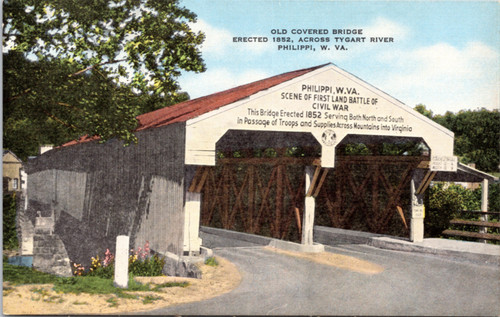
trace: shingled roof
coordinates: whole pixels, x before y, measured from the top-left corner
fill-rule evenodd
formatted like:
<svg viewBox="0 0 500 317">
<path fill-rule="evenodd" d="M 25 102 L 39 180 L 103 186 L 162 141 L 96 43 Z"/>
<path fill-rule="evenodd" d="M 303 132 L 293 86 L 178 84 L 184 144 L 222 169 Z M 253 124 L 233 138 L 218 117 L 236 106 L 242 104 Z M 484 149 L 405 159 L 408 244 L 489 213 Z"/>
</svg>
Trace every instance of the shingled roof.
<svg viewBox="0 0 500 317">
<path fill-rule="evenodd" d="M 330 63 L 285 73 L 230 89 L 194 99 L 170 106 L 137 116 L 139 124 L 135 131 L 139 131 L 163 126 L 179 122 L 183 122 L 237 101 L 248 97 L 254 94 L 298 77 L 330 64 Z M 85 136 L 77 140 L 71 141 L 61 146 L 68 146 L 100 139 L 96 136 L 92 137 Z"/>
<path fill-rule="evenodd" d="M 166 125 L 177 122 L 183 122 L 219 108 L 250 96 L 254 94 L 295 78 L 325 66 L 329 64 L 325 64 L 319 66 L 293 71 L 268 78 L 209 95 L 180 103 L 172 106 L 163 108 L 158 110 L 140 115 L 137 117 L 139 124 L 137 131 Z"/>
</svg>

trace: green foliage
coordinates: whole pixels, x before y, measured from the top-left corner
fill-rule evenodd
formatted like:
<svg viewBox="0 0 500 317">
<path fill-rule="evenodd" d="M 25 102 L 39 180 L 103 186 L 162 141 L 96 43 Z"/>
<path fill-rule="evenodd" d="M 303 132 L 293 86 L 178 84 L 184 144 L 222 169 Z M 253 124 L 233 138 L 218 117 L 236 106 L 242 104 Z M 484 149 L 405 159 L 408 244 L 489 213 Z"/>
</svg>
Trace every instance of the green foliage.
<svg viewBox="0 0 500 317">
<path fill-rule="evenodd" d="M 16 228 L 16 193 L 12 194 L 4 194 L 3 197 L 3 249 L 10 250 L 18 248 L 18 240 Z"/>
<path fill-rule="evenodd" d="M 500 161 L 500 123 L 500 111 L 481 109 L 472 111 L 470 110 L 463 110 L 457 113 L 448 112 L 444 115 L 434 115 L 422 105 L 417 105 L 415 109 L 450 130 L 455 133 L 454 146 L 454 153 L 459 156 L 462 163 L 475 163 L 477 169 L 488 172 L 498 172 Z"/>
<path fill-rule="evenodd" d="M 128 260 L 128 271 L 131 276 L 163 276 L 163 268 L 166 262 L 165 257 L 161 257 L 157 254 L 150 255 L 149 242 L 145 242 L 144 248 L 140 248 L 136 251 L 132 250 Z M 89 269 L 87 270 L 79 264 L 75 263 L 73 264 L 74 268 L 73 272 L 75 276 L 90 276 L 111 279 L 114 277 L 114 255 L 107 249 L 103 258 L 102 259 L 98 256 L 91 258 L 91 264 Z"/>
<path fill-rule="evenodd" d="M 30 290 L 32 291 L 30 292 L 37 294 L 39 294 L 43 296 L 47 296 L 48 295 L 48 291 L 46 289 L 42 288 L 34 288 Z"/>
<path fill-rule="evenodd" d="M 500 113 L 498 110 L 492 111 L 483 109 L 476 111 L 461 111 L 457 114 L 446 113 L 443 118 L 438 118 L 436 120 L 455 133 L 455 151 L 460 157 L 462 162 L 467 163 L 475 163 L 478 169 L 489 172 L 498 171 L 498 167 L 500 162 L 500 124 Z"/>
<path fill-rule="evenodd" d="M 348 143 L 342 146 L 337 149 L 339 155 L 378 155 L 397 156 L 401 155 L 412 156 L 418 156 L 423 155 L 424 151 L 428 150 L 426 146 L 422 143 L 418 141 L 407 141 L 401 142 L 396 140 L 395 142 L 389 143 L 384 142 L 380 143 L 369 144 L 361 143 Z"/>
<path fill-rule="evenodd" d="M 211 266 L 215 266 L 214 267 L 219 265 L 219 264 L 215 257 L 210 257 L 205 260 L 205 265 Z"/>
<path fill-rule="evenodd" d="M 50 274 L 37 271 L 31 268 L 22 266 L 17 266 L 7 263 L 5 260 L 3 263 L 3 280 L 4 282 L 8 281 L 14 285 L 29 284 L 41 284 L 54 283 L 59 282 L 60 278 Z"/>
<path fill-rule="evenodd" d="M 163 288 L 180 287 L 185 288 L 189 286 L 190 284 L 187 282 L 168 282 L 170 283 L 166 283 L 155 285 L 152 289 L 153 291 L 157 291 Z"/>
<path fill-rule="evenodd" d="M 124 289 L 118 288 L 113 285 L 113 280 L 96 276 L 88 276 L 60 277 L 50 274 L 37 271 L 31 268 L 20 266 L 15 266 L 4 262 L 3 281 L 8 282 L 14 285 L 33 284 L 54 284 L 53 290 L 59 293 L 68 293 L 79 294 L 83 293 L 92 294 L 112 294 L 116 295 L 115 299 L 109 302 L 116 302 L 116 297 L 125 298 L 139 298 L 137 296 L 128 292 L 146 292 L 150 291 L 157 292 L 164 288 L 175 287 L 186 287 L 190 285 L 186 282 L 178 283 L 165 283 L 157 285 L 143 284 L 136 282 L 131 274 L 129 275 L 128 288 Z M 53 302 L 58 298 L 61 303 L 60 297 L 53 297 L 43 298 L 46 295 L 44 289 L 35 288 L 31 291 L 40 295 L 39 301 L 42 297 L 44 301 Z M 73 302 L 74 305 L 87 303 Z"/>
<path fill-rule="evenodd" d="M 118 305 L 117 298 L 115 297 L 111 297 L 106 300 L 106 302 L 110 304 L 109 307 L 117 307 Z"/>
<path fill-rule="evenodd" d="M 114 257 L 108 249 L 102 262 L 98 255 L 91 258 L 91 264 L 89 270 L 85 272 L 85 268 L 77 264 L 74 264 L 75 270 L 73 275 L 82 276 L 93 276 L 102 278 L 107 279 L 114 279 Z"/>
<path fill-rule="evenodd" d="M 278 157 L 278 152 L 273 148 L 267 148 L 262 151 L 262 156 L 265 157 L 272 157 L 270 158 Z"/>
<path fill-rule="evenodd" d="M 258 158 L 274 158 L 282 156 L 285 157 L 294 157 L 298 158 L 303 157 L 319 157 L 321 152 L 321 147 L 310 147 L 312 148 L 296 146 L 292 146 L 284 149 L 279 149 L 283 151 L 282 153 L 278 153 L 278 150 L 274 148 L 254 148 L 250 150 L 219 151 L 217 151 L 216 155 L 218 159 L 227 158 L 249 158 L 253 157 Z"/>
<path fill-rule="evenodd" d="M 145 296 L 143 300 L 143 304 L 149 304 L 154 302 L 154 301 L 162 299 L 162 297 L 156 296 L 149 295 Z"/>
<path fill-rule="evenodd" d="M 54 289 L 56 292 L 80 294 L 80 293 L 97 294 L 112 294 L 121 293 L 121 289 L 114 286 L 113 283 L 113 279 L 102 278 L 95 276 L 77 276 L 69 278 L 63 278 L 55 282 Z M 142 285 L 137 283 L 131 279 L 129 282 L 129 286 L 128 291 L 149 291 L 149 285 Z"/>
<path fill-rule="evenodd" d="M 90 276 L 94 276 L 106 279 L 113 279 L 114 277 L 114 265 L 110 265 L 105 267 L 101 266 L 96 268 L 92 270 L 87 274 Z"/>
<path fill-rule="evenodd" d="M 165 257 L 161 257 L 155 254 L 153 256 L 142 259 L 138 259 L 132 255 L 129 259 L 129 271 L 132 275 L 137 276 L 161 276 L 162 274 L 163 267 L 165 263 Z"/>
<path fill-rule="evenodd" d="M 418 112 L 431 119 L 433 118 L 433 114 L 432 110 L 426 108 L 426 106 L 422 104 L 418 104 L 418 105 L 414 107 L 414 111 L 415 110 Z"/>
<path fill-rule="evenodd" d="M 464 194 L 466 191 L 462 186 L 451 184 L 448 186 L 444 183 L 437 183 L 428 189 L 428 194 L 427 198 L 428 200 L 425 204 L 426 208 L 425 223 L 425 237 L 439 237 L 443 231 L 449 227 L 449 222 L 459 210 L 463 210 L 467 209 L 464 200 Z"/>
<path fill-rule="evenodd" d="M 461 205 L 459 210 L 480 210 L 481 208 L 481 196 L 479 192 L 478 196 L 478 190 L 481 191 L 479 190 L 481 189 L 475 190 L 467 189 L 460 185 L 451 184 L 450 187 L 457 191 L 460 195 L 462 199 L 462 205 Z"/>
<path fill-rule="evenodd" d="M 473 190 L 463 188 L 462 186 L 453 184 L 438 183 L 429 188 L 426 200 L 425 237 L 440 237 L 443 230 L 450 229 L 454 229 L 463 231 L 478 232 L 479 227 L 475 226 L 459 225 L 450 225 L 450 220 L 454 218 L 477 221 L 482 219 L 480 214 L 467 212 L 468 211 L 476 211 L 481 210 L 481 187 Z M 500 183 L 489 185 L 488 211 L 499 211 L 500 199 Z M 489 215 L 489 221 L 498 221 L 498 216 L 493 216 Z M 492 228 L 488 228 L 488 233 L 498 233 L 498 229 Z M 461 237 L 462 240 L 466 240 L 477 241 L 473 238 L 470 239 Z"/>
<path fill-rule="evenodd" d="M 491 211 L 496 212 L 500 212 L 500 183 L 492 183 L 494 184 L 489 184 L 488 191 L 488 210 Z M 476 193 L 476 197 L 480 197 L 479 198 L 480 201 L 481 194 L 481 190 L 480 188 L 475 191 Z"/>
<path fill-rule="evenodd" d="M 196 22 L 196 15 L 180 5 L 178 1 L 148 0 L 142 1 L 126 0 L 120 2 L 101 0 L 91 2 L 75 0 L 9 0 L 3 2 L 4 92 L 4 147 L 12 150 L 22 158 L 35 154 L 39 143 L 59 144 L 84 135 L 98 135 L 103 140 L 118 137 L 129 143 L 136 140 L 132 132 L 137 124 L 135 117 L 139 114 L 188 99 L 187 93 L 181 93 L 177 81 L 182 71 L 203 72 L 205 68 L 199 48 L 204 39 L 204 34 L 193 32 L 187 23 Z"/>
<path fill-rule="evenodd" d="M 50 296 L 49 292 L 46 289 L 42 288 L 34 288 L 30 291 L 34 294 L 38 296 L 32 296 L 31 300 L 35 301 L 39 301 L 42 300 L 43 302 L 56 303 L 63 303 L 64 299 L 60 296 Z"/>
<path fill-rule="evenodd" d="M 187 9 L 179 6 L 179 1 L 148 0 L 142 1 L 127 0 L 119 2 L 103 0 L 94 1 L 90 5 L 88 1 L 72 0 L 9 0 L 4 2 L 3 11 L 3 45 L 13 51 L 35 55 L 40 59 L 56 59 L 80 66 L 81 71 L 98 68 L 112 73 L 113 78 L 124 78 L 131 74 L 135 75 L 132 81 L 133 88 L 157 94 L 174 94 L 178 88 L 176 81 L 181 69 L 199 72 L 205 70 L 199 49 L 204 39 L 204 34 L 191 31 L 188 23 L 196 21 L 196 15 Z"/>
<path fill-rule="evenodd" d="M 423 143 L 419 142 L 411 141 L 406 142 L 390 143 L 383 143 L 380 150 L 379 150 L 381 155 L 392 155 L 397 156 L 401 155 L 414 156 L 418 156 L 423 155 L 424 152 L 428 151 L 428 149 Z"/>
<path fill-rule="evenodd" d="M 372 153 L 371 152 L 367 146 L 365 144 L 361 143 L 350 143 L 345 145 L 345 155 L 369 155 Z"/>
<path fill-rule="evenodd" d="M 427 197 L 426 207 L 427 205 L 425 223 L 426 236 L 432 237 L 436 237 L 440 236 L 441 232 L 449 228 L 449 221 L 453 218 L 458 218 L 467 219 L 461 211 L 471 210 L 481 210 L 481 189 L 471 190 L 455 184 L 437 183 L 429 188 Z M 499 197 L 493 197 L 490 192 L 491 201 L 489 201 L 490 205 L 498 204 Z M 492 191 L 498 191 L 498 184 L 494 184 L 489 188 L 497 188 Z"/>
</svg>

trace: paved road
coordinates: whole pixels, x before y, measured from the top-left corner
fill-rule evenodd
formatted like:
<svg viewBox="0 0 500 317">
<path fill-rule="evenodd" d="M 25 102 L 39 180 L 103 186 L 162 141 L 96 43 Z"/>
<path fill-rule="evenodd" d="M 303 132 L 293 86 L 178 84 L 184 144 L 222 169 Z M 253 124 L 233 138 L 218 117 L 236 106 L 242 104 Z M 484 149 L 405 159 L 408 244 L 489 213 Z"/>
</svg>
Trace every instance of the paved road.
<svg viewBox="0 0 500 317">
<path fill-rule="evenodd" d="M 498 267 L 485 266 L 428 255 L 378 249 L 364 245 L 342 245 L 326 248 L 328 252 L 352 256 L 378 264 L 386 268 L 381 274 L 367 275 L 311 262 L 307 260 L 278 254 L 250 244 L 222 243 L 213 242 L 215 253 L 235 263 L 242 273 L 243 279 L 241 285 L 232 292 L 206 301 L 176 306 L 150 312 L 151 314 L 186 315 L 208 314 L 213 315 L 284 315 L 288 314 L 311 315 L 486 315 L 500 315 L 500 272 Z"/>
</svg>

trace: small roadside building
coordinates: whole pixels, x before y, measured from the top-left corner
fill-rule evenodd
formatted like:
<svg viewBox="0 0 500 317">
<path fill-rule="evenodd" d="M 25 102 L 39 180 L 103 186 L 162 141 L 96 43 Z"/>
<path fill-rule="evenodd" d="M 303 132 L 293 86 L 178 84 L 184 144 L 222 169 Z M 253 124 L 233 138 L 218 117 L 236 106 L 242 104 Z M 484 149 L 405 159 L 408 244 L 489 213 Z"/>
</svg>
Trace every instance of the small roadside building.
<svg viewBox="0 0 500 317">
<path fill-rule="evenodd" d="M 9 192 L 21 191 L 22 189 L 23 180 L 22 179 L 23 163 L 12 151 L 8 150 L 3 150 L 3 158 L 2 162 L 3 172 L 3 189 L 4 193 Z"/>
<path fill-rule="evenodd" d="M 424 218 L 423 194 L 437 173 L 457 173 L 457 159 L 453 154 L 453 133 L 364 81 L 332 64 L 293 71 L 140 115 L 137 131 L 138 143 L 124 147 L 120 140 L 111 140 L 102 144 L 90 138 L 74 141 L 49 151 L 30 161 L 27 169 L 29 181 L 25 218 L 35 224 L 34 265 L 38 254 L 43 266 L 57 260 L 38 244 L 47 234 L 57 240 L 59 256 L 72 262 L 86 264 L 94 256 L 114 247 L 116 235 L 129 235 L 132 248 L 140 247 L 147 241 L 154 252 L 181 257 L 199 253 L 202 242 L 199 236 L 200 223 L 301 242 L 304 246 L 312 245 L 315 219 L 322 219 L 330 225 L 356 229 L 352 222 L 362 223 L 363 230 L 384 233 L 397 225 L 411 241 L 422 241 Z M 408 149 L 397 155 L 386 155 L 391 144 L 408 144 Z M 48 225 L 49 230 L 37 230 L 36 223 Z M 366 155 L 351 155 L 360 152 Z"/>
</svg>

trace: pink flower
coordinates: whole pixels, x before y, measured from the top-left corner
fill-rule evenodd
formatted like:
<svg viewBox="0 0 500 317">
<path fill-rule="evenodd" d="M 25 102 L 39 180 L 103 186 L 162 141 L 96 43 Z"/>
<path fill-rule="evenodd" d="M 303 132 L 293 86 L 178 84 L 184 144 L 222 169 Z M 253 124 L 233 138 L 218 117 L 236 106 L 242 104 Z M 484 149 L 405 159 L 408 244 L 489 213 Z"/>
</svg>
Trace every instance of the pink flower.
<svg viewBox="0 0 500 317">
<path fill-rule="evenodd" d="M 114 255 L 111 253 L 109 249 L 107 249 L 105 253 L 105 258 L 103 260 L 103 266 L 105 266 L 105 267 L 111 264 L 114 259 Z"/>
</svg>

